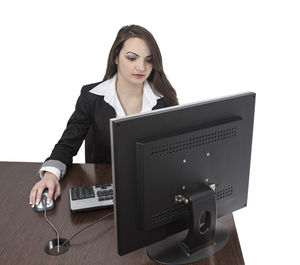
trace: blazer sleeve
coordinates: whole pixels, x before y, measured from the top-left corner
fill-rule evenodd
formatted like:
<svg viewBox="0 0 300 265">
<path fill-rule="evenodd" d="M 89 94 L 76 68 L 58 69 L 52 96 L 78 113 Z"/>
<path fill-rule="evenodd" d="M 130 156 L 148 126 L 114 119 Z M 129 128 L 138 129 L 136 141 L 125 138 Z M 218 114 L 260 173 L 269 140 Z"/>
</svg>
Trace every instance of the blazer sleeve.
<svg viewBox="0 0 300 265">
<path fill-rule="evenodd" d="M 90 106 L 88 100 L 88 87 L 84 86 L 78 99 L 76 105 L 75 110 L 68 121 L 67 126 L 62 135 L 60 139 L 52 151 L 51 155 L 45 160 L 57 160 L 62 162 L 68 167 L 72 164 L 73 158 L 77 153 L 90 127 L 91 123 L 91 115 Z"/>
</svg>

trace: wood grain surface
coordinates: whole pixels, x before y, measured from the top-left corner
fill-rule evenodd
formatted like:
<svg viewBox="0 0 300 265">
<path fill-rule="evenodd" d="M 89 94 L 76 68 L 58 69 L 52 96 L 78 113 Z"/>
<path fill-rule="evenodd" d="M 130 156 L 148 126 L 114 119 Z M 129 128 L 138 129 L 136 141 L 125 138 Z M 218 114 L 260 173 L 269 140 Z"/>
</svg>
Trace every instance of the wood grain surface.
<svg viewBox="0 0 300 265">
<path fill-rule="evenodd" d="M 54 239 L 56 235 L 52 228 L 47 224 L 42 213 L 37 213 L 29 206 L 29 193 L 34 183 L 38 180 L 37 172 L 42 163 L 12 162 L 0 162 L 0 179 L 1 183 L 0 202 L 0 264 L 23 265 L 66 265 L 70 264 L 81 265 L 91 265 L 95 264 L 112 265 L 116 264 L 129 265 L 144 265 L 157 264 L 148 258 L 145 249 L 138 250 L 124 256 L 118 256 L 114 228 L 114 216 L 109 217 L 89 228 L 72 240 L 70 249 L 65 253 L 59 256 L 49 256 L 44 251 L 44 247 L 49 240 Z M 111 166 L 104 164 L 74 164 L 61 182 L 62 195 L 55 203 L 55 209 L 47 213 L 49 220 L 56 226 L 62 237 L 68 238 L 85 226 L 112 211 L 112 209 L 99 210 L 80 213 L 74 213 L 70 212 L 68 193 L 69 188 L 76 186 L 83 186 L 104 183 L 111 183 Z M 243 265 L 244 262 L 232 214 L 218 219 L 227 226 L 230 232 L 230 239 L 225 248 L 215 255 L 195 264 L 208 265 Z"/>
</svg>

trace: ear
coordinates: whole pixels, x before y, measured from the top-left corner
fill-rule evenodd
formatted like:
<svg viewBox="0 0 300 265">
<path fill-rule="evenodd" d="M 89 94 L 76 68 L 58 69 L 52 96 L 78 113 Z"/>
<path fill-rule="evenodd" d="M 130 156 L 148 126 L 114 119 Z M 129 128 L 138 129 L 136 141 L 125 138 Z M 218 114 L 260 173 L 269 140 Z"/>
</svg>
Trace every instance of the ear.
<svg viewBox="0 0 300 265">
<path fill-rule="evenodd" d="M 118 59 L 118 55 L 115 59 L 115 61 L 114 61 L 117 66 L 119 61 Z"/>
</svg>

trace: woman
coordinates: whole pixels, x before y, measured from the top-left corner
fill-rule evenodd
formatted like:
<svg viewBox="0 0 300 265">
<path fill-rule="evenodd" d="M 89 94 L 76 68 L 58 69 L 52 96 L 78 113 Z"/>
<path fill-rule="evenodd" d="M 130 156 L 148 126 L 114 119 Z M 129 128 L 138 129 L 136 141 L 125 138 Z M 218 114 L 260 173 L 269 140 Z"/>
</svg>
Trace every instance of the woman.
<svg viewBox="0 0 300 265">
<path fill-rule="evenodd" d="M 43 190 L 48 187 L 48 202 L 54 197 L 55 201 L 61 194 L 59 181 L 64 175 L 67 169 L 72 163 L 72 157 L 76 155 L 84 139 L 87 137 L 94 143 L 86 146 L 86 158 L 87 162 L 99 163 L 111 163 L 110 158 L 109 119 L 116 117 L 120 117 L 166 107 L 178 104 L 177 96 L 175 91 L 167 79 L 163 70 L 161 54 L 158 46 L 152 34 L 144 28 L 136 25 L 132 25 L 121 28 L 111 49 L 109 55 L 106 73 L 102 82 L 84 86 L 78 99 L 75 110 L 68 122 L 67 127 L 58 143 L 55 146 L 49 158 L 46 159 L 39 172 L 42 179 L 35 184 L 30 193 L 30 204 L 32 207 L 40 202 Z"/>
</svg>

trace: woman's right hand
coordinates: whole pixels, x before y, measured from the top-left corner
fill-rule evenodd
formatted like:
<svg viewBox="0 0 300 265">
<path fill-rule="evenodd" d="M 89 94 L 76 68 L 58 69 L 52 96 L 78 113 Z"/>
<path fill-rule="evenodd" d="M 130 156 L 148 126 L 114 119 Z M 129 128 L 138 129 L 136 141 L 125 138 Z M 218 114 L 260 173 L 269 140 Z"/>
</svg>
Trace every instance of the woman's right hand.
<svg viewBox="0 0 300 265">
<path fill-rule="evenodd" d="M 56 175 L 55 175 L 50 172 L 46 171 L 44 175 L 41 179 L 41 180 L 36 183 L 33 187 L 30 193 L 29 200 L 29 204 L 33 207 L 40 202 L 42 197 L 43 192 L 47 187 L 48 189 L 48 193 L 47 202 L 48 204 L 53 197 L 55 201 L 61 194 L 60 184 Z"/>
</svg>

